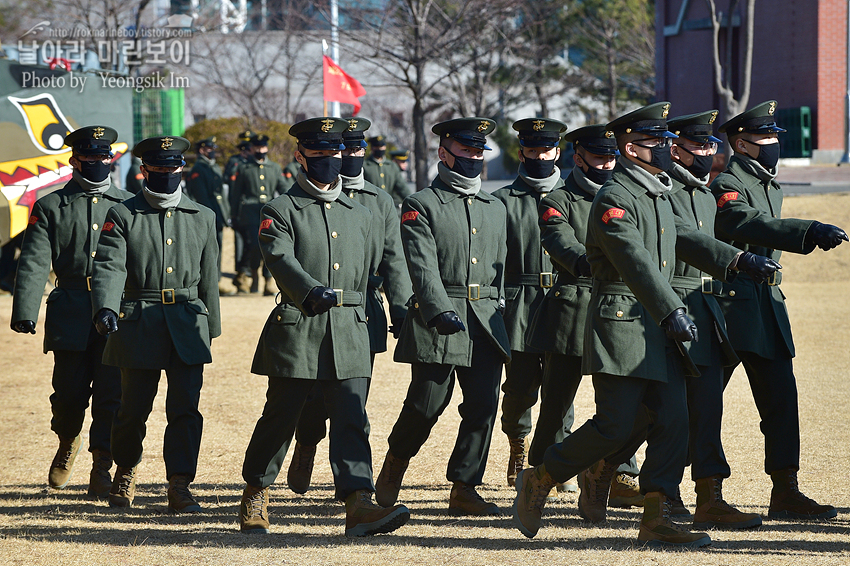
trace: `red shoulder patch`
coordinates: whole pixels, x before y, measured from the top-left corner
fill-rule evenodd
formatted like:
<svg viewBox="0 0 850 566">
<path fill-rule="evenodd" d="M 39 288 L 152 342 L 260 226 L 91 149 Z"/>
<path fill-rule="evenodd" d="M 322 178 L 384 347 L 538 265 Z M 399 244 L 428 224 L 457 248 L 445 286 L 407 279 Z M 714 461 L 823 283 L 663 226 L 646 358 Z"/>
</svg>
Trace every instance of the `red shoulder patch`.
<svg viewBox="0 0 850 566">
<path fill-rule="evenodd" d="M 28 220 L 28 225 L 33 225 L 37 223 L 38 219 L 39 218 L 34 215 L 31 215 Z"/>
<path fill-rule="evenodd" d="M 548 221 L 550 218 L 555 217 L 561 217 L 562 215 L 559 211 L 555 209 L 550 207 L 543 213 L 542 218 L 543 221 Z"/>
<path fill-rule="evenodd" d="M 739 192 L 729 192 L 724 194 L 718 199 L 717 206 L 722 207 L 726 203 L 730 201 L 737 200 L 739 196 Z"/>
<path fill-rule="evenodd" d="M 262 220 L 260 227 L 260 230 L 266 229 L 272 226 L 273 220 L 269 218 Z"/>
<path fill-rule="evenodd" d="M 602 221 L 607 224 L 610 219 L 615 218 L 620 218 L 624 217 L 625 213 L 625 209 L 615 208 L 610 208 L 604 213 L 602 217 Z"/>
<path fill-rule="evenodd" d="M 114 228 L 115 224 L 112 222 L 105 222 L 102 227 L 102 232 L 108 232 L 112 230 Z"/>
<path fill-rule="evenodd" d="M 144 175 L 141 173 L 139 173 L 135 175 L 135 179 L 138 180 L 142 180 L 144 179 Z"/>
<path fill-rule="evenodd" d="M 418 211 L 408 211 L 402 215 L 401 223 L 403 223 L 407 221 L 414 221 L 418 217 L 419 213 Z"/>
<path fill-rule="evenodd" d="M 191 174 L 191 179 L 194 179 L 200 176 L 200 174 L 199 172 L 195 172 Z"/>
</svg>

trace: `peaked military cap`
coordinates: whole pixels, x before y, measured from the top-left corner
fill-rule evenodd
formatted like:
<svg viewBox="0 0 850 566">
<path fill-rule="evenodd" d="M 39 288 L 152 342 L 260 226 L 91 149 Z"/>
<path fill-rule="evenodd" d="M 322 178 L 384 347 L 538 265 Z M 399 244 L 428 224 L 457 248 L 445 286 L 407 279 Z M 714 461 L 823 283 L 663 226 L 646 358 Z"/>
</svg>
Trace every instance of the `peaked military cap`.
<svg viewBox="0 0 850 566">
<path fill-rule="evenodd" d="M 365 118 L 360 118 L 354 117 L 347 119 L 348 127 L 343 133 L 343 138 L 346 148 L 364 148 L 367 146 L 364 132 L 369 129 L 371 125 L 371 121 Z"/>
<path fill-rule="evenodd" d="M 209 137 L 201 140 L 196 143 L 196 148 L 200 149 L 206 147 L 213 148 L 217 148 L 216 138 L 214 135 Z"/>
<path fill-rule="evenodd" d="M 438 135 L 441 139 L 446 138 L 450 138 L 455 140 L 464 145 L 478 149 L 491 150 L 486 144 L 486 136 L 495 131 L 496 123 L 488 118 L 476 117 L 470 117 L 468 118 L 459 118 L 442 122 L 437 124 L 432 127 L 432 132 Z"/>
<path fill-rule="evenodd" d="M 317 150 L 344 150 L 343 134 L 350 126 L 348 120 L 334 117 L 318 117 L 304 120 L 293 125 L 289 130 L 289 134 L 298 139 L 299 144 L 308 149 Z"/>
<path fill-rule="evenodd" d="M 582 127 L 567 133 L 564 137 L 565 141 L 571 142 L 575 148 L 582 147 L 587 151 L 596 155 L 618 155 L 617 143 L 614 135 L 612 131 L 608 130 L 605 124 L 595 124 Z"/>
<path fill-rule="evenodd" d="M 268 135 L 254 134 L 249 141 L 250 145 L 255 146 L 264 146 L 268 145 L 269 139 Z"/>
<path fill-rule="evenodd" d="M 116 130 L 112 128 L 104 126 L 87 126 L 78 129 L 68 134 L 64 139 L 65 145 L 69 146 L 77 153 L 83 155 L 107 155 L 112 157 L 111 146 L 118 138 L 118 134 Z"/>
<path fill-rule="evenodd" d="M 701 144 L 712 142 L 721 144 L 721 140 L 713 136 L 713 125 L 719 112 L 717 109 L 708 111 L 681 116 L 668 120 L 668 128 L 676 135 Z"/>
<path fill-rule="evenodd" d="M 723 124 L 718 128 L 719 132 L 729 135 L 733 135 L 744 132 L 760 134 L 777 133 L 785 132 L 786 130 L 778 127 L 775 121 L 774 115 L 777 105 L 776 100 L 770 100 L 762 103 L 732 118 Z"/>
<path fill-rule="evenodd" d="M 250 143 L 250 139 L 254 134 L 251 130 L 247 130 L 240 132 L 237 136 L 237 147 L 240 148 L 247 147 Z"/>
<path fill-rule="evenodd" d="M 542 118 L 529 118 L 514 122 L 512 126 L 518 133 L 518 138 L 521 146 L 526 147 L 544 147 L 553 148 L 559 145 L 561 134 L 566 131 L 567 125 L 557 120 Z"/>
<path fill-rule="evenodd" d="M 401 161 L 405 161 L 409 159 L 409 150 L 394 150 L 389 152 L 390 157 L 395 160 Z"/>
<path fill-rule="evenodd" d="M 616 137 L 624 134 L 641 133 L 649 136 L 675 138 L 675 134 L 669 132 L 666 120 L 670 109 L 670 103 L 665 101 L 647 105 L 624 115 L 608 123 L 605 128 L 613 132 Z"/>
<path fill-rule="evenodd" d="M 188 139 L 176 136 L 158 136 L 145 139 L 136 144 L 132 151 L 133 155 L 142 159 L 143 163 L 148 165 L 170 167 L 176 167 L 184 165 L 183 154 L 192 146 Z"/>
<path fill-rule="evenodd" d="M 379 135 L 377 136 L 373 136 L 368 139 L 369 145 L 373 147 L 382 147 L 386 145 L 386 141 L 384 136 Z"/>
</svg>

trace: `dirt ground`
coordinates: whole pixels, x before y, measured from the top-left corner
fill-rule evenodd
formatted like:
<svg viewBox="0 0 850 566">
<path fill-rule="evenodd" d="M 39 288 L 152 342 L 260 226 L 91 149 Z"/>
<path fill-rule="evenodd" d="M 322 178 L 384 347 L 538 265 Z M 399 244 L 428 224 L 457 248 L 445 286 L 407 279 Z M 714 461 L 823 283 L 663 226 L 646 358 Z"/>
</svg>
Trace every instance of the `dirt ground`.
<svg viewBox="0 0 850 566">
<path fill-rule="evenodd" d="M 284 472 L 272 490 L 272 535 L 247 537 L 238 532 L 237 512 L 242 483 L 240 472 L 245 448 L 264 402 L 265 379 L 248 372 L 261 327 L 273 303 L 271 297 L 222 297 L 223 335 L 213 343 L 214 362 L 206 368 L 201 404 L 205 425 L 195 492 L 205 511 L 197 516 L 177 517 L 167 514 L 162 449 L 165 379 L 150 418 L 135 507 L 125 512 L 85 498 L 89 459 L 83 451 L 68 490 L 56 491 L 46 489 L 47 470 L 57 443 L 49 428 L 52 356 L 42 355 L 41 322 L 36 336 L 16 335 L 4 323 L 0 335 L 2 351 L 0 441 L 0 564 L 112 565 L 327 564 L 467 564 L 474 565 L 548 563 L 592 565 L 612 564 L 727 565 L 750 564 L 850 564 L 850 423 L 850 349 L 850 318 L 843 315 L 850 277 L 850 244 L 828 253 L 817 251 L 807 256 L 783 255 L 783 284 L 797 344 L 796 370 L 802 431 L 801 486 L 808 495 L 838 507 L 840 516 L 831 522 L 811 524 L 766 520 L 760 529 L 740 533 L 712 531 L 713 545 L 697 552 L 642 551 L 636 543 L 639 510 L 614 510 L 602 526 L 588 527 L 578 516 L 574 494 L 546 506 L 543 528 L 535 539 L 526 539 L 512 525 L 509 512 L 515 492 L 505 484 L 506 438 L 499 429 L 495 432 L 482 494 L 500 504 L 505 516 L 492 520 L 449 515 L 445 468 L 458 425 L 458 393 L 419 455 L 412 462 L 399 500 L 411 507 L 412 521 L 393 534 L 353 540 L 344 538 L 344 508 L 334 500 L 326 441 L 319 445 L 313 487 L 303 498 L 287 490 Z M 763 439 L 745 375 L 739 370 L 727 391 L 723 441 L 734 475 L 723 484 L 726 498 L 743 509 L 767 515 L 770 481 L 762 471 Z M 386 438 L 398 414 L 409 380 L 409 366 L 392 363 L 391 352 L 378 356 L 368 409 L 372 426 L 373 459 L 378 472 L 387 448 Z M 850 228 L 850 194 L 788 198 L 783 216 L 813 218 Z M 586 379 L 576 401 L 577 424 L 593 415 L 592 391 Z M 694 509 L 693 484 L 687 470 L 682 486 L 683 501 Z M 0 312 L 8 321 L 12 298 L 0 296 Z M 224 260 L 232 262 L 230 237 Z"/>
</svg>

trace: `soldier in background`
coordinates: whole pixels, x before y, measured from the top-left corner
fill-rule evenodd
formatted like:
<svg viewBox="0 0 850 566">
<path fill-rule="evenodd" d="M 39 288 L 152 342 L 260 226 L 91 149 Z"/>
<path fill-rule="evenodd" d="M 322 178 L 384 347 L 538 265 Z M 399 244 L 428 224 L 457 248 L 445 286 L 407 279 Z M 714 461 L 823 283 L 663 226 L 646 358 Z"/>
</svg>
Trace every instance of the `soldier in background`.
<svg viewBox="0 0 850 566">
<path fill-rule="evenodd" d="M 230 294 L 232 291 L 230 287 L 221 287 L 221 252 L 223 241 L 223 229 L 229 222 L 230 217 L 229 204 L 224 194 L 222 169 L 215 161 L 217 147 L 215 136 L 211 136 L 196 143 L 197 159 L 188 176 L 187 183 L 187 193 L 196 202 L 212 210 L 216 216 L 216 223 L 217 241 L 219 248 L 218 266 L 219 270 L 219 294 Z"/>
<path fill-rule="evenodd" d="M 389 155 L 394 163 L 397 165 L 402 172 L 401 178 L 407 183 L 409 176 L 408 170 L 410 153 L 409 150 L 398 149 L 400 150 L 394 150 L 389 152 Z"/>
<path fill-rule="evenodd" d="M 121 368 L 122 402 L 114 423 L 111 446 L 117 468 L 109 496 L 110 507 L 131 507 L 134 501 L 138 465 L 141 461 L 147 422 L 163 369 L 168 382 L 166 406 L 167 423 L 162 449 L 168 482 L 167 499 L 170 512 L 193 513 L 202 510 L 188 488 L 195 477 L 204 419 L 198 409 L 205 364 L 211 363 L 211 340 L 220 335 L 220 324 L 215 213 L 191 201 L 179 188 L 184 153 L 190 146 L 188 139 L 164 136 L 141 140 L 132 151 L 142 159 L 146 185 L 139 194 L 111 208 L 103 225 L 93 269 L 91 304 L 95 325 L 101 335 L 111 334 L 103 353 L 104 364 Z"/>
<path fill-rule="evenodd" d="M 237 146 L 239 153 L 230 156 L 224 168 L 224 180 L 226 184 L 226 189 L 228 204 L 230 206 L 230 196 L 233 190 L 233 183 L 236 178 L 236 173 L 241 166 L 249 160 L 251 154 L 250 149 L 250 139 L 253 135 L 253 132 L 249 130 L 241 131 L 237 136 Z M 233 228 L 234 242 L 234 266 L 239 266 L 242 260 L 242 256 L 244 249 L 244 243 L 241 232 L 232 225 L 232 210 L 231 217 L 228 217 L 228 225 Z M 240 287 L 250 289 L 250 285 L 244 276 L 240 277 L 240 272 L 235 268 L 236 272 L 232 283 L 237 287 L 237 291 Z"/>
<path fill-rule="evenodd" d="M 296 177 L 300 169 L 300 165 L 294 159 L 283 168 L 283 182 L 281 191 L 284 192 L 288 191 L 295 183 Z"/>
<path fill-rule="evenodd" d="M 370 155 L 365 159 L 363 167 L 365 180 L 389 193 L 398 207 L 400 207 L 405 198 L 413 192 L 407 184 L 401 170 L 398 165 L 386 157 L 387 146 L 384 136 L 375 136 L 369 139 Z"/>
<path fill-rule="evenodd" d="M 34 205 L 23 240 L 12 307 L 11 326 L 16 332 L 35 334 L 39 308 L 51 267 L 57 275 L 56 286 L 48 296 L 44 332 L 44 352 L 54 352 L 53 393 L 50 398 L 52 413 L 51 428 L 59 438 L 59 447 L 50 466 L 48 484 L 55 489 L 64 489 L 70 480 L 76 457 L 82 446 L 81 432 L 86 410 L 91 400 L 92 421 L 89 434 L 89 450 L 94 458 L 87 494 L 97 497 L 107 497 L 112 483 L 110 471 L 113 462 L 110 444 L 111 431 L 121 396 L 119 370 L 102 363 L 106 339 L 97 333 L 91 318 L 91 275 L 98 242 L 109 208 L 133 195 L 117 188 L 110 177 L 111 145 L 119 136 L 114 129 L 103 126 L 87 126 L 65 136 L 65 144 L 72 148 L 72 179 L 61 189 L 39 199 Z"/>
<path fill-rule="evenodd" d="M 817 520 L 835 517 L 838 513 L 833 506 L 820 504 L 800 492 L 797 478 L 800 462 L 800 438 L 797 389 L 792 363 L 795 352 L 784 296 L 779 288 L 781 274 L 777 273 L 764 282 L 742 276 L 724 287 L 718 301 L 727 321 L 730 340 L 747 373 L 752 393 L 761 418 L 761 429 L 765 438 L 765 472 L 769 474 L 773 483 L 768 514 L 769 518 L 789 518 L 803 520 Z M 717 237 L 737 247 L 778 261 L 782 251 L 807 254 L 819 247 L 826 252 L 849 238 L 839 227 L 810 220 L 781 218 L 782 189 L 775 180 L 780 152 L 778 133 L 785 132 L 775 122 L 776 101 L 766 101 L 720 125 L 719 131 L 726 134 L 734 153 L 725 172 L 717 176 L 710 187 L 718 206 L 715 226 Z M 731 378 L 735 365 L 725 368 L 726 383 Z"/>
<path fill-rule="evenodd" d="M 142 189 L 144 177 L 140 170 L 141 160 L 134 156 L 130 156 L 130 165 L 125 180 L 125 185 L 124 189 L 132 194 L 136 193 Z"/>
</svg>

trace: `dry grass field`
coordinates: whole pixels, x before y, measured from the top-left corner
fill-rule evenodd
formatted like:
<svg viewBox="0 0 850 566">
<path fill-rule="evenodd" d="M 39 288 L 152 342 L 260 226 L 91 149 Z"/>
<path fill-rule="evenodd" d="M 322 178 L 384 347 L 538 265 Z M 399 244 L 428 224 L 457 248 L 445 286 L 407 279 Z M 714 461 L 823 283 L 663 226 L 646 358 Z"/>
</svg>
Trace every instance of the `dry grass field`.
<svg viewBox="0 0 850 566">
<path fill-rule="evenodd" d="M 410 467 L 400 499 L 411 508 L 412 520 L 394 534 L 350 540 L 343 537 L 344 509 L 334 500 L 326 441 L 319 447 L 313 487 L 304 498 L 287 490 L 284 472 L 272 490 L 272 535 L 247 537 L 238 532 L 237 513 L 242 484 L 240 472 L 245 447 L 264 403 L 265 379 L 248 373 L 256 342 L 273 300 L 262 296 L 222 298 L 223 336 L 214 342 L 214 363 L 207 367 L 201 405 L 205 426 L 195 491 L 205 511 L 199 515 L 178 517 L 167 514 L 161 445 L 164 427 L 164 379 L 149 424 L 135 507 L 125 513 L 85 498 L 90 460 L 83 451 L 68 490 L 47 490 L 46 473 L 57 443 L 48 423 L 52 357 L 41 354 L 41 320 L 36 337 L 13 334 L 4 321 L 0 335 L 2 362 L 0 381 L 0 564 L 111 565 L 338 564 L 374 566 L 380 564 L 539 564 L 626 565 L 850 564 L 850 317 L 844 315 L 850 289 L 850 244 L 831 252 L 783 256 L 784 283 L 798 350 L 796 361 L 803 446 L 800 480 L 806 494 L 839 507 L 839 518 L 828 523 L 808 524 L 766 520 L 760 529 L 738 533 L 712 531 L 713 545 L 697 552 L 642 551 L 636 543 L 639 510 L 614 510 L 602 526 L 589 527 L 580 520 L 573 494 L 546 507 L 543 527 L 536 538 L 528 541 L 512 525 L 509 511 L 515 493 L 505 485 L 506 438 L 496 430 L 482 494 L 498 502 L 505 514 L 502 518 L 481 519 L 452 516 L 447 509 L 449 489 L 444 473 L 458 423 L 457 396 Z M 763 442 L 745 375 L 740 370 L 727 390 L 723 440 L 734 475 L 724 484 L 726 498 L 744 509 L 766 515 L 771 483 L 762 470 Z M 386 438 L 400 409 L 409 376 L 408 366 L 392 363 L 391 352 L 378 356 L 369 407 L 376 472 L 387 450 Z M 783 215 L 817 219 L 850 228 L 850 194 L 788 198 Z M 593 415 L 592 390 L 586 382 L 579 392 L 576 411 L 578 424 Z M 693 484 L 687 472 L 681 487 L 685 503 L 694 506 Z M 0 321 L 9 319 L 12 299 L 0 296 Z"/>
</svg>

